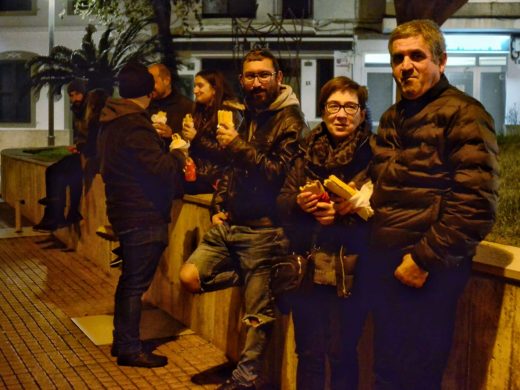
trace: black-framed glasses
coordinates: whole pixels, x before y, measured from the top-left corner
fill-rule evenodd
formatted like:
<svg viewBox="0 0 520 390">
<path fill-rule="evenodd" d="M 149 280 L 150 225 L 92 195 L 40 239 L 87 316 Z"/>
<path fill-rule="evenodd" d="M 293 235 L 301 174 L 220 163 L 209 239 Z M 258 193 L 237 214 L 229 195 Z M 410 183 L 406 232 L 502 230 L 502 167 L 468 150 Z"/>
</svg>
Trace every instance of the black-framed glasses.
<svg viewBox="0 0 520 390">
<path fill-rule="evenodd" d="M 330 102 L 325 105 L 325 108 L 328 114 L 336 114 L 343 108 L 346 113 L 347 114 L 351 115 L 355 115 L 358 111 L 360 108 L 360 104 L 352 102 L 349 102 L 343 105 L 340 104 L 335 102 Z"/>
<path fill-rule="evenodd" d="M 255 78 L 258 78 L 259 82 L 262 83 L 266 83 L 270 81 L 273 76 L 277 74 L 277 72 L 260 72 L 258 73 L 246 73 L 240 76 L 243 81 L 247 83 L 254 83 Z"/>
</svg>

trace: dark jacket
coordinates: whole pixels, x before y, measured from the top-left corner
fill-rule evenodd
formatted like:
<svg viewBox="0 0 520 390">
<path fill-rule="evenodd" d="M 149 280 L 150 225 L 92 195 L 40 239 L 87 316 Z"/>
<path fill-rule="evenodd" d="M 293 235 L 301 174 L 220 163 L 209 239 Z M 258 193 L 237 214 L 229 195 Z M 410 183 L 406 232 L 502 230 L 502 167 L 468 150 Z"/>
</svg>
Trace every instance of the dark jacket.
<svg viewBox="0 0 520 390">
<path fill-rule="evenodd" d="M 276 199 L 284 180 L 291 159 L 297 150 L 299 136 L 308 129 L 296 97 L 289 86 L 283 85 L 280 94 L 268 109 L 257 113 L 247 110 L 239 135 L 227 146 L 226 150 L 230 155 L 230 165 L 219 184 L 213 200 L 213 214 L 223 210 L 228 211 L 232 224 L 247 224 L 252 221 L 268 218 L 277 225 Z"/>
<path fill-rule="evenodd" d="M 182 121 L 186 114 L 194 112 L 194 103 L 175 89 L 173 89 L 170 95 L 162 99 L 156 100 L 152 100 L 148 109 L 149 119 L 153 115 L 160 111 L 166 112 L 167 118 L 167 125 L 172 129 L 173 133 L 177 133 L 180 134 L 182 130 Z M 176 176 L 174 180 L 174 188 L 175 186 L 174 199 L 182 198 L 184 194 L 183 183 L 184 185 L 184 178 L 181 170 Z M 171 138 L 161 138 L 163 141 L 163 147 L 164 151 L 168 152 L 171 141 Z"/>
<path fill-rule="evenodd" d="M 365 172 L 372 157 L 369 141 L 370 131 L 360 131 L 353 140 L 347 140 L 335 146 L 331 143 L 324 122 L 315 128 L 305 140 L 288 174 L 277 200 L 278 211 L 281 217 L 283 225 L 291 242 L 291 248 L 298 253 L 303 253 L 309 250 L 314 245 L 336 251 L 342 244 L 349 254 L 367 250 L 368 239 L 366 226 L 369 224 L 356 214 L 337 216 L 333 224 L 325 226 L 318 223 L 312 214 L 306 213 L 296 204 L 296 197 L 301 192 L 300 187 L 305 185 L 308 181 L 317 180 L 322 182 L 331 175 L 335 175 L 346 183 L 353 181 L 360 187 L 363 183 L 358 181 L 366 176 Z"/>
<path fill-rule="evenodd" d="M 371 201 L 375 214 L 372 240 L 374 245 L 384 248 L 398 248 L 410 253 L 417 264 L 426 270 L 464 265 L 467 269 L 479 243 L 491 229 L 495 218 L 498 184 L 497 144 L 494 129 L 493 120 L 480 103 L 449 84 L 444 75 L 439 83 L 419 99 L 413 101 L 403 100 L 390 108 L 381 118 L 378 135 L 373 140 L 372 147 L 374 156 L 370 174 L 375 187 Z"/>
<path fill-rule="evenodd" d="M 211 185 L 221 178 L 225 167 L 229 164 L 229 153 L 219 145 L 216 139 L 217 121 L 210 118 L 205 118 L 203 113 L 199 113 L 195 112 L 194 119 L 197 133 L 191 144 L 189 151 L 190 155 L 194 160 L 196 167 L 197 181 L 204 182 L 205 186 L 210 189 L 209 192 L 213 192 Z M 243 112 L 245 108 L 242 104 L 232 101 L 224 101 L 222 105 L 219 109 L 232 111 L 235 127 L 239 128 L 243 119 Z"/>
<path fill-rule="evenodd" d="M 102 125 L 99 136 L 99 150 L 101 162 L 101 172 L 105 185 L 107 212 L 110 222 L 117 233 L 131 228 L 148 226 L 169 222 L 174 180 L 175 176 L 183 166 L 184 160 L 179 156 L 163 151 L 163 143 L 150 121 L 147 112 L 130 100 L 109 98 L 101 114 L 101 121 Z"/>
<path fill-rule="evenodd" d="M 194 108 L 194 103 L 189 99 L 175 90 L 172 90 L 171 94 L 162 99 L 156 100 L 152 100 L 148 109 L 149 117 L 150 117 L 160 111 L 166 112 L 167 116 L 167 125 L 171 128 L 174 133 L 181 133 L 182 129 L 182 120 L 187 113 L 192 113 Z M 167 144 L 169 147 L 169 140 L 167 140 Z"/>
<path fill-rule="evenodd" d="M 97 137 L 100 125 L 99 118 L 102 110 L 108 97 L 108 93 L 101 89 L 95 89 L 86 93 L 86 95 L 80 115 L 74 115 L 73 124 L 76 136 L 74 142 L 78 151 L 88 158 L 96 156 L 97 152 Z"/>
</svg>

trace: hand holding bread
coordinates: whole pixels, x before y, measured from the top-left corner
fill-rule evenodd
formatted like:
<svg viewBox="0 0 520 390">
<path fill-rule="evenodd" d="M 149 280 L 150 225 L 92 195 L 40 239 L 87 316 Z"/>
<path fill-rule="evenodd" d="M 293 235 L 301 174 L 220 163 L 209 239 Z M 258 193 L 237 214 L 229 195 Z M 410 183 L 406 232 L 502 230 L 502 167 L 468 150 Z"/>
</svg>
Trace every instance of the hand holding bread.
<svg viewBox="0 0 520 390">
<path fill-rule="evenodd" d="M 334 175 L 330 175 L 329 178 L 324 180 L 324 184 L 327 189 L 332 193 L 348 201 L 353 197 L 358 194 L 358 190 L 345 183 L 340 179 Z M 358 215 L 365 220 L 367 220 L 373 215 L 373 211 L 368 204 L 368 206 L 355 208 L 355 210 Z M 346 205 L 342 212 L 347 213 L 347 207 L 351 212 L 352 207 Z M 370 195 L 368 193 L 368 198 Z"/>
<path fill-rule="evenodd" d="M 225 147 L 229 145 L 238 135 L 233 122 L 233 116 L 231 111 L 223 110 L 219 110 L 217 116 L 218 114 L 218 126 L 216 136 L 218 142 L 221 147 Z"/>
<path fill-rule="evenodd" d="M 195 137 L 197 133 L 197 131 L 194 126 L 194 122 L 191 114 L 187 113 L 182 122 L 183 126 L 182 131 L 182 135 L 185 140 L 192 141 Z"/>
</svg>

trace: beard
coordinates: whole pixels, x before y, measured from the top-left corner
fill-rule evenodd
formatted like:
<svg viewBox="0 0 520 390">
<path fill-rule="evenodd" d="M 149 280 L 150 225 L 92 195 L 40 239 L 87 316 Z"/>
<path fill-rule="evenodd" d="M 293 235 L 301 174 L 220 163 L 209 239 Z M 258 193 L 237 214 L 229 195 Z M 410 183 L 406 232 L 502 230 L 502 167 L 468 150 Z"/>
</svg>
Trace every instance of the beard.
<svg viewBox="0 0 520 390">
<path fill-rule="evenodd" d="M 83 109 L 83 102 L 73 102 L 75 103 L 71 103 L 70 108 L 73 113 L 77 115 L 79 115 L 82 113 Z"/>
<path fill-rule="evenodd" d="M 270 85 L 265 87 L 263 86 L 254 87 L 250 89 L 245 91 L 245 99 L 248 106 L 249 107 L 259 110 L 263 110 L 268 108 L 275 100 L 278 95 L 278 89 L 277 85 Z"/>
</svg>

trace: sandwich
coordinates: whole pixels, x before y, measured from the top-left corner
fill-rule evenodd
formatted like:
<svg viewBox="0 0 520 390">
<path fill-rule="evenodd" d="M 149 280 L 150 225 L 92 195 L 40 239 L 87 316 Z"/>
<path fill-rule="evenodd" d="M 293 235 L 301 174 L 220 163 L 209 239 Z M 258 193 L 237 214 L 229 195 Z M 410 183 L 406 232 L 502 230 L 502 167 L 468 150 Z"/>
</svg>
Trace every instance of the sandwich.
<svg viewBox="0 0 520 390">
<path fill-rule="evenodd" d="M 320 181 L 318 180 L 309 180 L 304 186 L 300 186 L 299 188 L 301 192 L 310 192 L 315 195 L 319 196 L 319 201 L 325 202 L 329 202 L 330 200 L 329 196 L 327 192 Z"/>
<path fill-rule="evenodd" d="M 223 123 L 228 125 L 232 125 L 233 123 L 233 115 L 232 111 L 224 110 L 218 110 L 218 123 L 219 125 Z"/>
<path fill-rule="evenodd" d="M 172 136 L 172 140 L 170 144 L 170 150 L 176 149 L 187 148 L 189 147 L 189 143 L 182 139 L 180 135 L 176 133 L 175 132 Z"/>
<path fill-rule="evenodd" d="M 187 113 L 184 117 L 182 121 L 183 126 L 185 123 L 192 124 L 194 123 L 192 115 L 189 113 Z"/>
<path fill-rule="evenodd" d="M 158 111 L 157 113 L 152 115 L 151 117 L 152 123 L 157 123 L 166 124 L 167 120 L 167 116 L 166 112 L 162 111 Z"/>
<path fill-rule="evenodd" d="M 358 192 L 356 189 L 350 186 L 334 175 L 330 175 L 329 178 L 324 180 L 324 185 L 329 191 L 342 198 L 348 200 Z M 362 207 L 356 212 L 362 219 L 367 220 L 374 214 L 371 208 L 366 207 Z"/>
</svg>

